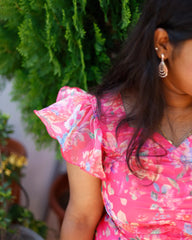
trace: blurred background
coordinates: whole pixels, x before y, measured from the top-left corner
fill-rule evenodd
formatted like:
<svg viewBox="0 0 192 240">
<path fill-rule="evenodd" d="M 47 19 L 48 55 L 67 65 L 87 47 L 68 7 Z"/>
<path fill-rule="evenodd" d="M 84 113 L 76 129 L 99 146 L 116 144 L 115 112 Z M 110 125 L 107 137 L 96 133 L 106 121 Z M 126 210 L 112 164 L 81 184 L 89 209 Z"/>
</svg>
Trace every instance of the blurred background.
<svg viewBox="0 0 192 240">
<path fill-rule="evenodd" d="M 0 111 L 4 112 L 10 116 L 9 123 L 14 126 L 14 132 L 10 136 L 18 141 L 25 147 L 27 154 L 28 163 L 24 170 L 24 175 L 25 175 L 22 179 L 22 184 L 24 188 L 27 192 L 29 199 L 29 208 L 33 213 L 37 219 L 44 220 L 48 226 L 52 230 L 48 234 L 47 240 L 53 240 L 58 239 L 59 228 L 58 220 L 54 213 L 50 208 L 49 202 L 50 188 L 52 183 L 57 175 L 59 175 L 64 172 L 66 172 L 65 162 L 63 161 L 56 160 L 56 153 L 53 147 L 41 150 L 37 150 L 32 136 L 24 131 L 23 123 L 21 119 L 21 115 L 20 111 L 16 102 L 11 101 L 11 95 L 12 83 L 8 81 L 0 94 Z M 25 205 L 26 200 L 24 196 L 21 191 L 21 204 Z"/>
</svg>

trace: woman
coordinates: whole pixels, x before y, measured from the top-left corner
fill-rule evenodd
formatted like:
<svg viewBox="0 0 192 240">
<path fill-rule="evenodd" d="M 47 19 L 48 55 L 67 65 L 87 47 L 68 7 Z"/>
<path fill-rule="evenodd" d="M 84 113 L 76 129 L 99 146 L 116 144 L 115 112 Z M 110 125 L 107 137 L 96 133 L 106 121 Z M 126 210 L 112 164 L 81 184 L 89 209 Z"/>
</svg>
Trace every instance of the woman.
<svg viewBox="0 0 192 240">
<path fill-rule="evenodd" d="M 70 199 L 61 231 L 61 240 L 107 240 L 182 239 L 192 239 L 192 116 L 192 0 L 148 0 L 136 28 L 127 42 L 120 56 L 94 95 L 86 93 L 79 89 L 65 87 L 60 90 L 56 103 L 45 109 L 36 112 L 46 126 L 50 135 L 58 140 L 61 145 L 61 151 L 66 162 L 70 185 Z"/>
</svg>

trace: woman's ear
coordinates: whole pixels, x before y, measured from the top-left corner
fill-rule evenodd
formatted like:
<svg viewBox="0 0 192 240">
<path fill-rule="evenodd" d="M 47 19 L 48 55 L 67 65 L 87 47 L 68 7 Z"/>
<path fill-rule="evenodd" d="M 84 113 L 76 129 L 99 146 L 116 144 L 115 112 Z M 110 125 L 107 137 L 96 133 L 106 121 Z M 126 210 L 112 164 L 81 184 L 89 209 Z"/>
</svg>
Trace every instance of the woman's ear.
<svg viewBox="0 0 192 240">
<path fill-rule="evenodd" d="M 162 54 L 164 54 L 164 59 L 165 59 L 169 58 L 170 54 L 172 48 L 170 43 L 169 38 L 167 31 L 162 28 L 158 28 L 155 30 L 154 37 L 154 47 L 156 51 L 158 57 L 161 58 Z"/>
</svg>

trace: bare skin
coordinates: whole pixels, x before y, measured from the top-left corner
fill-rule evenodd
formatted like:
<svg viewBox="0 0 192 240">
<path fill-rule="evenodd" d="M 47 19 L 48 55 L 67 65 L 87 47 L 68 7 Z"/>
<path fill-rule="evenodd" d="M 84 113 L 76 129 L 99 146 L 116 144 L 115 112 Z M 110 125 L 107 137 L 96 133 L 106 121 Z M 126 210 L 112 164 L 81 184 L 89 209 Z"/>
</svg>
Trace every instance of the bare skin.
<svg viewBox="0 0 192 240">
<path fill-rule="evenodd" d="M 163 120 L 162 118 L 161 128 L 163 132 L 166 132 L 166 137 L 172 141 L 175 146 L 179 146 L 182 142 L 192 131 L 192 40 L 188 40 L 183 43 L 175 48 L 171 45 L 167 32 L 163 29 L 157 29 L 154 36 L 154 45 L 158 48 L 157 53 L 158 57 L 161 58 L 161 54 L 164 54 L 168 69 L 168 76 L 162 80 L 164 85 L 164 90 L 166 101 L 167 106 L 165 110 Z"/>
<path fill-rule="evenodd" d="M 71 164 L 67 162 L 67 170 L 69 179 L 70 187 L 70 199 L 62 226 L 60 240 L 93 240 L 95 232 L 96 227 L 102 215 L 103 211 L 103 203 L 101 195 L 101 181 L 97 178 L 90 175 L 78 167 Z"/>
</svg>

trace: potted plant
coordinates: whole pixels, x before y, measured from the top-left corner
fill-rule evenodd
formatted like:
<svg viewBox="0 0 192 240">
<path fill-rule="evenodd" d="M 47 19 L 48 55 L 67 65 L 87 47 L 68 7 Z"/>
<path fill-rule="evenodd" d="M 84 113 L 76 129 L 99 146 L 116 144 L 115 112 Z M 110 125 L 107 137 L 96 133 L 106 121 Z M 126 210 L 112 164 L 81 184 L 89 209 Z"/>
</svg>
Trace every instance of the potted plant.
<svg viewBox="0 0 192 240">
<path fill-rule="evenodd" d="M 35 220 L 32 213 L 28 209 L 18 205 L 19 201 L 19 196 L 21 184 L 20 185 L 20 180 L 22 176 L 22 168 L 27 164 L 26 153 L 24 147 L 18 142 L 8 137 L 13 131 L 13 127 L 10 125 L 8 123 L 9 116 L 0 112 L 0 240 L 9 240 L 16 239 L 14 240 L 28 239 L 39 240 L 43 239 L 34 231 L 40 232 L 44 237 L 46 232 L 46 226 L 43 222 Z"/>
<path fill-rule="evenodd" d="M 22 171 L 23 167 L 27 164 L 26 151 L 23 145 L 17 141 L 9 137 L 12 132 L 13 134 L 13 126 L 9 124 L 8 123 L 9 116 L 1 112 L 0 113 L 0 152 L 1 156 L 0 167 L 0 171 L 1 177 L 0 182 L 4 182 L 9 183 L 10 186 L 12 190 L 12 194 L 14 197 L 14 202 L 19 203 L 20 197 L 20 179 L 22 176 Z"/>
<path fill-rule="evenodd" d="M 48 228 L 47 228 L 46 224 L 42 221 L 36 220 L 32 212 L 26 208 L 17 204 L 13 204 L 9 209 L 8 214 L 9 218 L 10 218 L 12 223 L 7 232 L 7 236 L 10 238 L 5 240 L 18 240 L 24 240 L 28 239 L 33 240 L 42 240 L 46 237 Z"/>
</svg>

